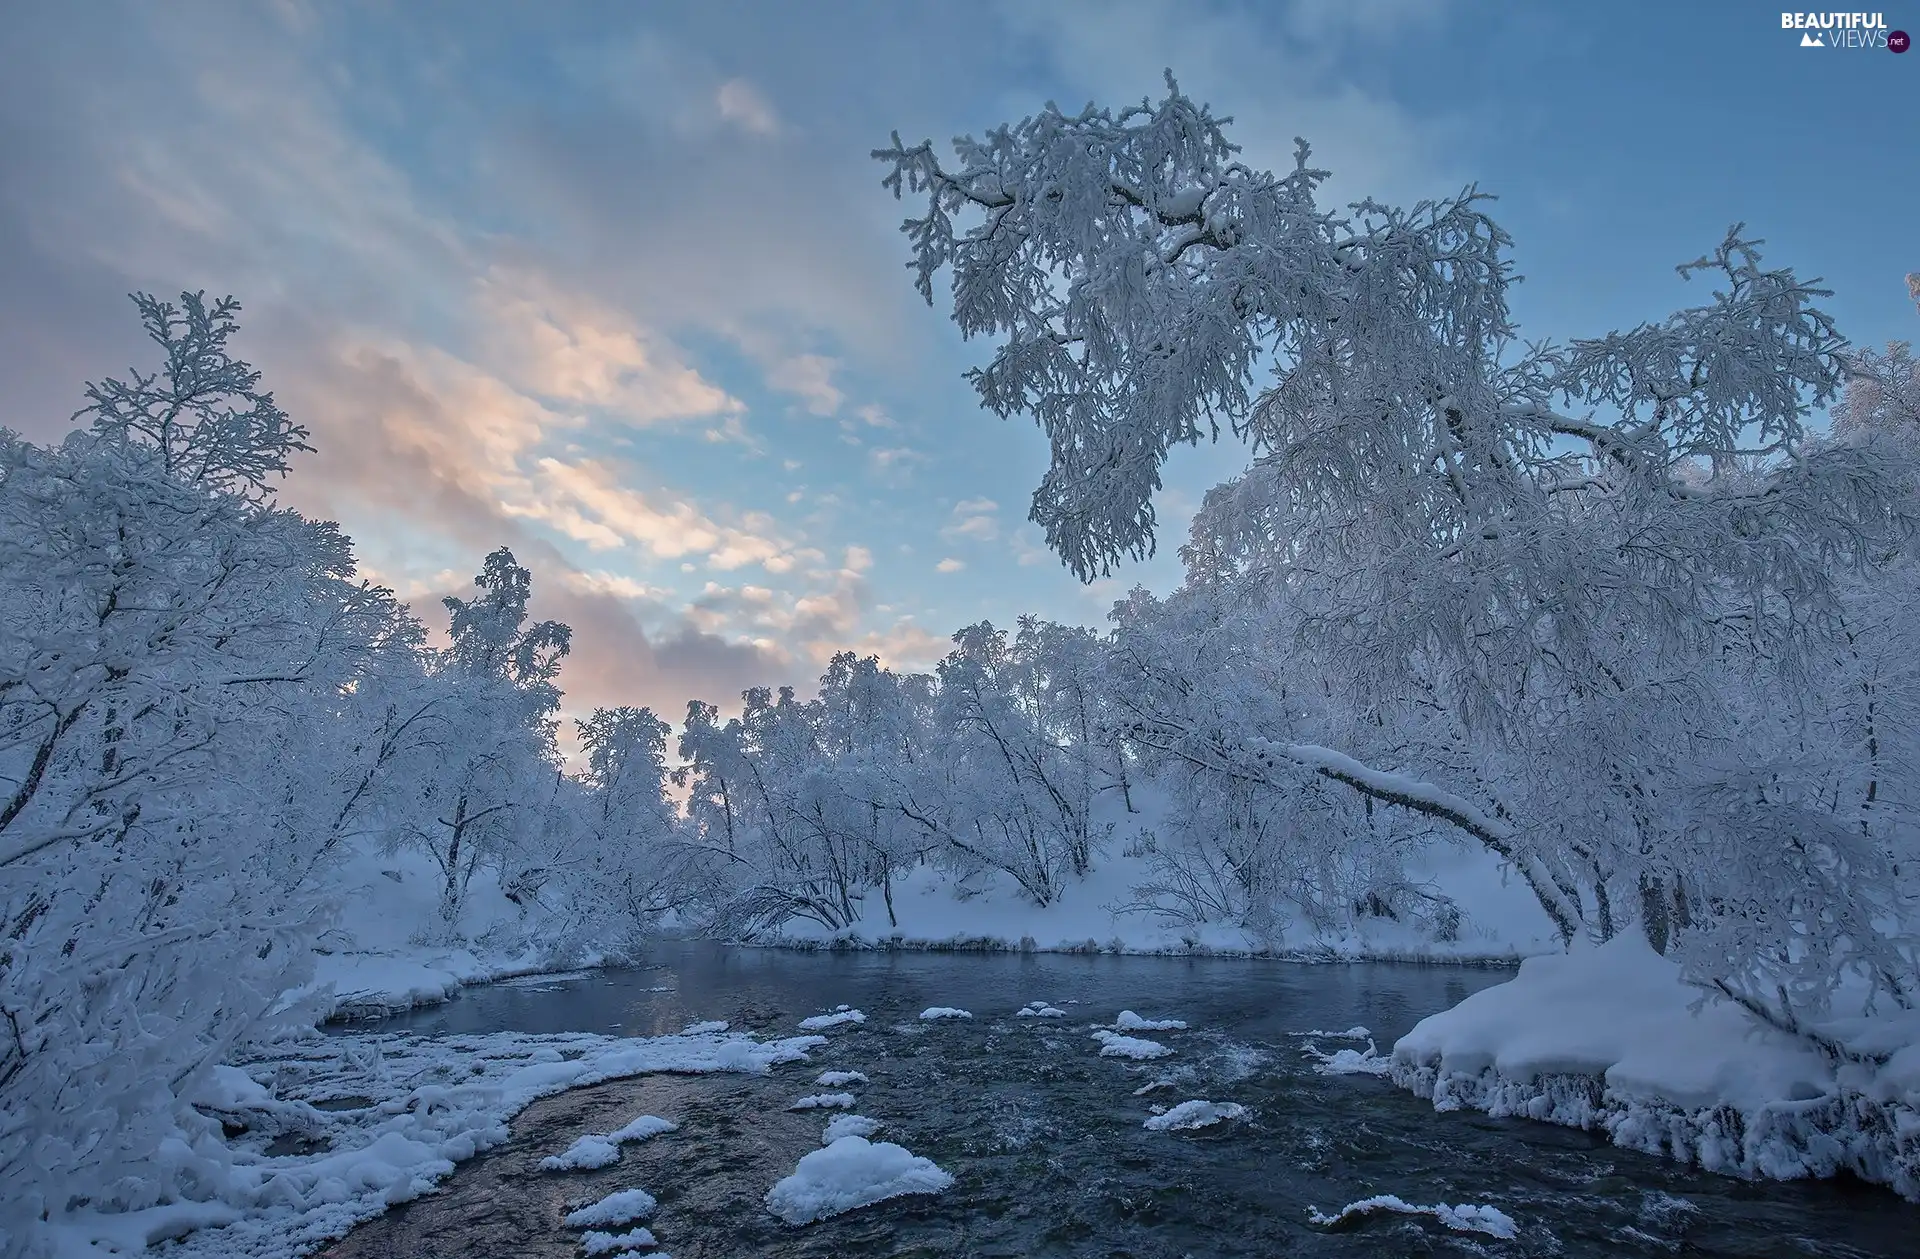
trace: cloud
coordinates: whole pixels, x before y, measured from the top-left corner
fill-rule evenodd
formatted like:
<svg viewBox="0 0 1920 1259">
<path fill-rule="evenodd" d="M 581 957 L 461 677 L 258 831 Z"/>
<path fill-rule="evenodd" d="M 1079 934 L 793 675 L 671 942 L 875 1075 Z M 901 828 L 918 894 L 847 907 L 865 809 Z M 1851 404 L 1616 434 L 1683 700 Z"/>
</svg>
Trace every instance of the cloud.
<svg viewBox="0 0 1920 1259">
<path fill-rule="evenodd" d="M 495 266 L 478 281 L 476 306 L 484 315 L 480 350 L 488 364 L 524 391 L 554 402 L 604 408 L 627 422 L 640 424 L 722 414 L 735 424 L 744 405 L 682 363 L 670 346 L 640 328 L 631 316 L 580 292 L 565 289 L 550 277 L 523 267 Z"/>
<path fill-rule="evenodd" d="M 997 503 L 990 499 L 976 498 L 960 502 L 953 508 L 950 520 L 940 531 L 942 537 L 950 541 L 965 539 L 981 542 L 991 542 L 999 537 L 999 525 L 995 514 L 998 509 Z"/>
<path fill-rule="evenodd" d="M 897 619 L 888 629 L 866 633 L 846 646 L 861 656 L 877 656 L 884 666 L 899 671 L 926 672 L 953 649 L 951 638 L 929 632 L 917 624 L 910 615 Z"/>
<path fill-rule="evenodd" d="M 742 78 L 733 78 L 720 85 L 716 94 L 716 102 L 722 118 L 753 134 L 771 136 L 779 131 L 779 121 L 771 105 L 753 84 Z"/>
<path fill-rule="evenodd" d="M 936 571 L 943 574 L 949 574 L 960 571 L 966 568 L 966 563 L 962 560 L 952 557 L 947 557 L 940 560 L 935 566 Z"/>
<path fill-rule="evenodd" d="M 832 382 L 832 374 L 837 365 L 836 360 L 817 354 L 803 354 L 782 359 L 773 365 L 767 373 L 767 381 L 773 387 L 803 399 L 811 413 L 822 416 L 832 416 L 839 411 L 845 396 Z"/>
</svg>

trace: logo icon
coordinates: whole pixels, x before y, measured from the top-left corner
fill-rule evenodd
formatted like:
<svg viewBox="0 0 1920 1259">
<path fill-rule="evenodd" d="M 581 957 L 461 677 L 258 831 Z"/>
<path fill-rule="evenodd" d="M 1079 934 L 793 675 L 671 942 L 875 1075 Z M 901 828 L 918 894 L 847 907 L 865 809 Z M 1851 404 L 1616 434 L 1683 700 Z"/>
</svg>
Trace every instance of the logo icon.
<svg viewBox="0 0 1920 1259">
<path fill-rule="evenodd" d="M 1896 30 L 1888 33 L 1885 44 L 1890 51 L 1898 54 L 1907 52 L 1912 44 L 1908 33 L 1903 30 Z"/>
<path fill-rule="evenodd" d="M 1803 34 L 1799 47 L 1826 47 L 1821 36 L 1809 32 Z"/>
</svg>

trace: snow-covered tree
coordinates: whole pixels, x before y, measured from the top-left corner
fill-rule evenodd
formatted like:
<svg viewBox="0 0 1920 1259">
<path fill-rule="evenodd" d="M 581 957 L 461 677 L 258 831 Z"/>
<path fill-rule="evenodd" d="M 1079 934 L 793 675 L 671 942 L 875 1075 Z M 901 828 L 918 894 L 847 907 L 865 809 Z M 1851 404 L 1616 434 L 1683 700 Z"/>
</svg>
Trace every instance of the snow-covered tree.
<svg viewBox="0 0 1920 1259">
<path fill-rule="evenodd" d="M 1523 342 L 1508 305 L 1510 241 L 1477 191 L 1401 209 L 1372 200 L 1330 209 L 1303 142 L 1292 170 L 1276 175 L 1242 163 L 1220 120 L 1169 85 L 1167 97 L 1122 109 L 1048 110 L 956 145 L 951 168 L 926 144 L 878 149 L 892 191 L 925 198 L 905 227 L 922 294 L 949 268 L 954 322 L 996 346 L 971 379 L 987 409 L 1034 416 L 1052 450 L 1030 514 L 1071 569 L 1087 579 L 1154 548 L 1159 472 L 1172 447 L 1230 431 L 1250 448 L 1248 471 L 1210 494 L 1187 553 L 1191 581 L 1272 603 L 1271 649 L 1320 688 L 1320 736 L 1276 720 L 1216 735 L 1195 715 L 1152 737 L 1284 791 L 1308 777 L 1470 835 L 1517 869 L 1563 932 L 1614 932 L 1636 916 L 1656 943 L 1672 932 L 1798 935 L 1791 992 L 1728 949 L 1685 952 L 1693 976 L 1787 1021 L 1840 970 L 1896 966 L 1894 941 L 1839 900 L 1881 873 L 1883 848 L 1816 819 L 1818 795 L 1777 729 L 1751 730 L 1732 696 L 1802 689 L 1831 642 L 1854 575 L 1906 543 L 1905 454 L 1876 435 L 1823 441 L 1814 420 L 1846 379 L 1843 344 L 1813 285 L 1769 267 L 1740 228 L 1680 274 L 1717 284 L 1705 301 L 1629 330 L 1560 344 Z"/>
</svg>

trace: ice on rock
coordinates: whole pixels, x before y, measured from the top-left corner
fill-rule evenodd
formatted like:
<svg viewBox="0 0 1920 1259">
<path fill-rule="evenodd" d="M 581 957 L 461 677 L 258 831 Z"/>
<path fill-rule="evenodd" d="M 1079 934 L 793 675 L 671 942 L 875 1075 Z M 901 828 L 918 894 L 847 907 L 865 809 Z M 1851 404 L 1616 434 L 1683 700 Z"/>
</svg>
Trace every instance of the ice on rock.
<svg viewBox="0 0 1920 1259">
<path fill-rule="evenodd" d="M 970 1019 L 974 1016 L 967 1010 L 952 1007 L 934 1006 L 923 1010 L 918 1017 L 923 1020 L 961 1019 Z"/>
<path fill-rule="evenodd" d="M 606 1134 L 588 1134 L 578 1139 L 563 1154 L 542 1159 L 539 1166 L 542 1171 L 570 1171 L 593 1170 L 612 1165 L 620 1159 L 619 1145 L 624 1142 L 644 1140 L 659 1134 L 677 1130 L 676 1124 L 655 1116 L 641 1115 L 621 1128 Z"/>
<path fill-rule="evenodd" d="M 871 1137 L 882 1126 L 879 1122 L 864 1116 L 852 1114 L 836 1115 L 827 1122 L 823 1131 L 822 1144 L 829 1145 L 845 1136 Z"/>
<path fill-rule="evenodd" d="M 1355 1026 L 1343 1031 L 1329 1031 L 1317 1029 L 1291 1034 L 1297 1037 L 1306 1038 L 1341 1039 L 1361 1040 L 1370 1039 L 1372 1035 L 1371 1030 L 1363 1026 Z"/>
<path fill-rule="evenodd" d="M 1093 1032 L 1091 1038 L 1101 1043 L 1100 1057 L 1122 1057 L 1142 1061 L 1169 1056 L 1172 1051 L 1163 1044 L 1150 1040 L 1125 1036 L 1111 1031 L 1101 1030 Z"/>
<path fill-rule="evenodd" d="M 1188 1025 L 1185 1021 L 1170 1019 L 1153 1020 L 1144 1018 L 1131 1010 L 1122 1010 L 1115 1021 L 1115 1029 L 1122 1032 L 1137 1031 L 1153 1031 L 1186 1030 Z"/>
<path fill-rule="evenodd" d="M 1380 1195 L 1348 1204 L 1332 1215 L 1324 1215 L 1316 1208 L 1309 1208 L 1309 1222 L 1320 1227 L 1337 1227 L 1369 1214 L 1381 1211 L 1431 1217 L 1450 1229 L 1465 1232 L 1475 1232 L 1501 1239 L 1512 1239 L 1518 1234 L 1514 1219 L 1492 1206 L 1468 1204 L 1456 1206 L 1444 1204 L 1427 1205 L 1411 1204 L 1394 1195 Z"/>
<path fill-rule="evenodd" d="M 1303 1052 L 1316 1060 L 1313 1067 L 1316 1073 L 1327 1075 L 1342 1075 L 1363 1074 L 1386 1078 L 1391 1072 L 1392 1056 L 1379 1054 L 1373 1041 L 1369 1036 L 1366 1051 L 1343 1048 L 1329 1054 L 1320 1051 L 1310 1043 L 1303 1047 Z"/>
<path fill-rule="evenodd" d="M 682 1031 L 681 1035 L 701 1035 L 727 1032 L 730 1026 L 730 1022 L 721 1020 L 697 1022 L 689 1025 Z"/>
<path fill-rule="evenodd" d="M 1224 1121 L 1244 1119 L 1248 1113 L 1245 1107 L 1236 1103 L 1216 1103 L 1202 1099 L 1182 1102 L 1161 1114 L 1151 1116 L 1142 1124 L 1145 1129 L 1156 1131 L 1179 1131 L 1201 1129 Z"/>
<path fill-rule="evenodd" d="M 866 1022 L 866 1016 L 862 1011 L 843 1006 L 832 1013 L 813 1016 L 803 1019 L 798 1026 L 804 1031 L 818 1031 L 844 1024 L 860 1024 Z"/>
<path fill-rule="evenodd" d="M 815 1082 L 823 1086 L 836 1087 L 851 1084 L 866 1084 L 870 1080 L 864 1073 L 857 1071 L 827 1071 L 820 1074 Z"/>
<path fill-rule="evenodd" d="M 584 1233 L 581 1239 L 584 1255 L 595 1256 L 624 1253 L 651 1248 L 657 1245 L 656 1237 L 646 1227 L 638 1227 L 624 1233 L 616 1234 L 600 1231 L 591 1231 Z M 671 1259 L 667 1255 L 658 1259 Z"/>
<path fill-rule="evenodd" d="M 573 1228 L 608 1228 L 622 1226 L 646 1219 L 657 1207 L 657 1200 L 646 1191 L 635 1188 L 616 1192 L 590 1205 L 570 1212 L 562 1219 L 566 1225 Z"/>
<path fill-rule="evenodd" d="M 1016 1017 L 1061 1018 L 1065 1017 L 1065 1011 L 1042 1001 L 1036 1001 L 1030 1003 L 1016 1012 Z"/>
<path fill-rule="evenodd" d="M 845 1092 L 815 1094 L 804 1096 L 791 1103 L 787 1109 L 792 1110 L 800 1110 L 826 1108 L 851 1108 L 856 1100 L 853 1094 Z"/>
<path fill-rule="evenodd" d="M 764 1203 L 773 1214 L 790 1225 L 803 1225 L 898 1196 L 941 1193 L 953 1184 L 953 1177 L 931 1161 L 890 1142 L 870 1142 L 860 1135 L 846 1135 L 800 1158 L 794 1173 L 778 1182 L 768 1193 Z"/>
<path fill-rule="evenodd" d="M 619 1146 L 600 1133 L 580 1137 L 562 1154 L 543 1158 L 538 1165 L 541 1170 L 550 1172 L 595 1170 L 615 1164 L 620 1158 Z"/>
</svg>

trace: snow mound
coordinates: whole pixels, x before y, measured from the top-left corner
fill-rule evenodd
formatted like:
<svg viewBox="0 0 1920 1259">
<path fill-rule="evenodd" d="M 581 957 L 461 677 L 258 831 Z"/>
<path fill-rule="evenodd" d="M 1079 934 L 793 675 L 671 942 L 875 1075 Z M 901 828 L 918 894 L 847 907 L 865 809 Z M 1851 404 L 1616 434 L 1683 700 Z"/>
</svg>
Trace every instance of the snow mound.
<svg viewBox="0 0 1920 1259">
<path fill-rule="evenodd" d="M 593 1170 L 609 1166 L 619 1160 L 621 1142 L 644 1140 L 656 1135 L 677 1130 L 676 1124 L 655 1116 L 642 1115 L 611 1133 L 585 1135 L 578 1139 L 563 1154 L 542 1159 L 538 1167 L 544 1171 L 568 1171 Z"/>
<path fill-rule="evenodd" d="M 1244 1106 L 1234 1103 L 1216 1103 L 1206 1100 L 1190 1100 L 1178 1104 L 1161 1114 L 1150 1116 L 1142 1126 L 1152 1131 L 1177 1131 L 1201 1129 L 1224 1121 L 1244 1119 L 1248 1112 Z"/>
<path fill-rule="evenodd" d="M 1065 1017 L 1065 1011 L 1042 1002 L 1035 1002 L 1016 1011 L 1016 1017 L 1060 1018 Z"/>
<path fill-rule="evenodd" d="M 842 1007 L 833 1013 L 813 1016 L 803 1019 L 798 1026 L 803 1031 L 817 1031 L 844 1024 L 861 1024 L 867 1020 L 864 1013 L 856 1009 Z"/>
<path fill-rule="evenodd" d="M 1409 1204 L 1395 1195 L 1380 1195 L 1348 1204 L 1332 1215 L 1324 1215 L 1315 1208 L 1309 1208 L 1309 1222 L 1317 1226 L 1331 1228 L 1350 1224 L 1377 1211 L 1431 1217 L 1450 1229 L 1465 1232 L 1475 1232 L 1501 1239 L 1513 1239 L 1517 1234 L 1516 1221 L 1496 1208 L 1485 1205 Z"/>
<path fill-rule="evenodd" d="M 1682 980 L 1677 964 L 1655 952 L 1631 930 L 1600 946 L 1525 960 L 1512 980 L 1480 991 L 1453 1008 L 1421 1021 L 1393 1047 L 1391 1079 L 1441 1110 L 1473 1109 L 1607 1133 L 1614 1144 L 1728 1174 L 1784 1179 L 1833 1176 L 1842 1170 L 1920 1200 L 1920 1045 L 1909 1015 L 1833 1021 L 1831 1031 L 1857 1048 L 1904 1046 L 1878 1068 L 1852 1063 L 1839 1070 L 1805 1042 L 1757 1026 L 1735 1007 L 1713 1001 L 1695 1008 L 1701 994 Z"/>
<path fill-rule="evenodd" d="M 681 1035 L 700 1035 L 718 1033 L 723 1033 L 729 1030 L 730 1024 L 727 1020 L 697 1022 L 689 1025 L 682 1031 Z"/>
<path fill-rule="evenodd" d="M 826 1123 L 822 1138 L 822 1145 L 830 1145 L 844 1136 L 870 1137 L 883 1126 L 876 1121 L 864 1116 L 852 1114 L 835 1115 Z"/>
<path fill-rule="evenodd" d="M 816 1083 L 828 1087 L 836 1087 L 855 1083 L 862 1084 L 868 1083 L 869 1079 L 864 1073 L 857 1071 L 825 1071 L 816 1078 Z"/>
<path fill-rule="evenodd" d="M 947 1007 L 936 1006 L 924 1009 L 918 1017 L 923 1020 L 960 1019 L 973 1019 L 972 1013 L 966 1010 L 953 1007 Z"/>
<path fill-rule="evenodd" d="M 1111 1031 L 1100 1030 L 1092 1033 L 1091 1039 L 1101 1042 L 1100 1057 L 1123 1057 L 1135 1060 L 1149 1060 L 1168 1056 L 1173 1052 L 1163 1044 L 1150 1040 L 1125 1036 Z"/>
<path fill-rule="evenodd" d="M 1311 1043 L 1304 1046 L 1302 1052 L 1315 1059 L 1313 1070 L 1322 1075 L 1344 1075 L 1361 1074 L 1383 1077 L 1390 1075 L 1393 1067 L 1392 1056 L 1379 1054 L 1373 1041 L 1369 1036 L 1366 1051 L 1343 1048 L 1330 1054 L 1321 1052 Z"/>
<path fill-rule="evenodd" d="M 602 1228 L 622 1226 L 646 1219 L 658 1206 L 656 1199 L 645 1191 L 637 1188 L 615 1192 L 588 1206 L 572 1211 L 563 1217 L 563 1222 L 570 1228 Z"/>
<path fill-rule="evenodd" d="M 591 1134 L 578 1138 L 563 1154 L 544 1157 L 539 1164 L 540 1170 L 554 1172 L 596 1170 L 613 1164 L 620 1159 L 619 1146 L 603 1135 Z"/>
<path fill-rule="evenodd" d="M 792 1111 L 825 1108 L 851 1108 L 856 1100 L 853 1094 L 845 1092 L 806 1095 L 791 1103 L 787 1109 Z"/>
<path fill-rule="evenodd" d="M 846 1135 L 802 1157 L 791 1175 L 778 1182 L 765 1197 L 766 1206 L 775 1215 L 790 1225 L 803 1225 L 898 1196 L 941 1193 L 952 1185 L 954 1177 L 929 1160 L 889 1142 L 873 1143 L 859 1135 Z"/>
<path fill-rule="evenodd" d="M 617 1234 L 601 1231 L 590 1231 L 583 1234 L 581 1240 L 584 1253 L 587 1257 L 629 1252 L 651 1248 L 657 1245 L 656 1237 L 646 1227 L 638 1227 L 624 1233 Z"/>
<path fill-rule="evenodd" d="M 1122 1010 L 1115 1021 L 1115 1029 L 1122 1032 L 1139 1031 L 1155 1031 L 1186 1030 L 1188 1025 L 1185 1021 L 1170 1019 L 1147 1019 L 1130 1010 Z"/>
</svg>

